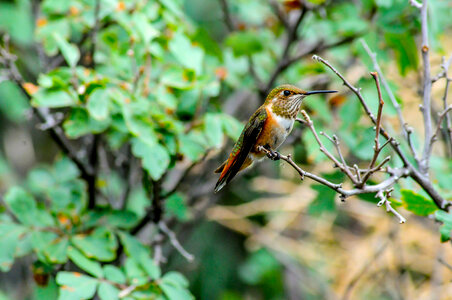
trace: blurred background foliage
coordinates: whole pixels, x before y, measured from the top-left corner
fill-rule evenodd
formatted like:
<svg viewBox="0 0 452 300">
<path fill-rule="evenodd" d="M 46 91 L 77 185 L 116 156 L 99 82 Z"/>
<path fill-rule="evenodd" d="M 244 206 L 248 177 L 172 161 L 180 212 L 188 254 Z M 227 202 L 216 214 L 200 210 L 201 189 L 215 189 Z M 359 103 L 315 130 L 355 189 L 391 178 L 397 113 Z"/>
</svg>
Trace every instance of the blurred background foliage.
<svg viewBox="0 0 452 300">
<path fill-rule="evenodd" d="M 377 91 L 368 73 L 374 68 L 359 39 L 364 39 L 376 55 L 407 121 L 413 128 L 416 148 L 422 144 L 422 130 L 418 108 L 421 78 L 418 10 L 406 0 L 327 1 L 269 0 L 70 0 L 11 0 L 0 2 L 1 45 L 17 57 L 16 63 L 23 80 L 8 80 L 4 69 L 0 74 L 0 270 L 0 299 L 160 299 L 452 299 L 452 252 L 449 240 L 452 227 L 452 215 L 439 211 L 425 193 L 411 181 L 405 179 L 393 192 L 393 204 L 409 221 L 403 225 L 376 205 L 375 195 L 364 195 L 340 204 L 334 191 L 307 180 L 301 184 L 297 175 L 286 165 L 267 160 L 237 179 L 218 195 L 212 193 L 217 177 L 211 173 L 226 156 L 246 120 L 276 83 L 291 83 L 306 89 L 339 89 L 341 93 L 327 99 L 313 96 L 304 104 L 319 130 L 338 135 L 348 160 L 364 167 L 372 157 L 374 132 L 355 98 L 342 86 L 339 80 L 310 58 L 314 54 L 323 54 L 362 90 L 373 112 L 377 112 Z M 293 153 L 295 161 L 306 169 L 338 183 L 344 178 L 322 156 L 310 132 L 297 125 L 281 152 Z M 450 55 L 452 26 L 450 0 L 429 0 L 429 25 L 433 72 L 440 72 L 440 55 Z M 436 187 L 447 200 L 452 198 L 452 162 L 445 142 L 435 144 L 431 175 Z M 383 123 L 393 134 L 399 133 L 395 108 L 386 100 Z M 181 244 L 196 258 L 188 262 L 174 244 L 173 230 Z M 443 89 L 434 87 L 433 110 L 439 111 Z M 68 143 L 61 152 L 58 136 Z M 401 164 L 395 157 L 391 165 Z M 391 154 L 387 148 L 381 157 Z"/>
</svg>

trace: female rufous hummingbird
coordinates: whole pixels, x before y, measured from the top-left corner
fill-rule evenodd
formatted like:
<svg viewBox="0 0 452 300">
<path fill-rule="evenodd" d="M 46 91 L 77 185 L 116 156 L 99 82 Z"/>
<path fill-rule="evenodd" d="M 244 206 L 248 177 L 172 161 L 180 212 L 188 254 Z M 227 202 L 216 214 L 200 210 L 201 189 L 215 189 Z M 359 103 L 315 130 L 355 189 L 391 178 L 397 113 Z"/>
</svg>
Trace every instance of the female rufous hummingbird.
<svg viewBox="0 0 452 300">
<path fill-rule="evenodd" d="M 266 154 L 270 159 L 277 160 L 280 158 L 276 150 L 285 140 L 291 131 L 303 100 L 306 96 L 321 93 L 333 93 L 337 91 L 329 90 L 305 91 L 289 84 L 284 84 L 273 89 L 267 96 L 265 101 L 249 119 L 227 160 L 219 167 L 214 171 L 221 174 L 216 185 L 214 191 L 217 192 L 230 182 L 237 173 L 251 166 L 253 162 L 262 160 Z M 261 147 L 266 149 L 267 152 L 262 151 Z"/>
</svg>

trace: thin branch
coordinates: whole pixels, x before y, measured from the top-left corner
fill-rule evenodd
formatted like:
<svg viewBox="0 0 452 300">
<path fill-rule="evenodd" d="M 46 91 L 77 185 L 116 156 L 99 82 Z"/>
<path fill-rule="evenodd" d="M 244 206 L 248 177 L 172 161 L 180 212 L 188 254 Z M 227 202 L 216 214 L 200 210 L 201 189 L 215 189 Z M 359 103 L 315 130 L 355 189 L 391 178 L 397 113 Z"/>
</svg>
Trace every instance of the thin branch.
<svg viewBox="0 0 452 300">
<path fill-rule="evenodd" d="M 410 5 L 419 9 L 421 9 L 422 5 L 422 3 L 421 3 L 416 0 L 409 0 Z"/>
<path fill-rule="evenodd" d="M 357 188 L 350 190 L 346 190 L 342 188 L 342 183 L 337 184 L 319 176 L 306 171 L 299 167 L 292 159 L 290 154 L 286 156 L 282 154 L 278 153 L 279 157 L 293 167 L 297 171 L 300 176 L 300 179 L 303 180 L 307 177 L 317 182 L 326 186 L 335 191 L 340 195 L 340 198 L 343 202 L 348 197 L 360 194 L 373 193 L 377 193 L 378 191 L 388 189 L 402 178 L 408 176 L 409 172 L 404 168 L 390 170 L 391 176 L 382 182 L 376 185 L 365 185 L 361 188 Z M 271 152 L 263 147 L 259 147 L 259 151 L 265 152 L 268 156 Z"/>
<path fill-rule="evenodd" d="M 401 129 L 402 134 L 408 142 L 413 155 L 416 159 L 418 157 L 415 149 L 409 139 L 409 134 L 407 130 L 407 126 L 402 113 L 401 107 L 395 97 L 386 79 L 383 74 L 381 69 L 378 63 L 376 53 L 372 51 L 364 39 L 361 39 L 362 46 L 368 54 L 371 59 L 373 63 L 374 68 L 379 75 L 383 86 L 387 93 L 392 104 L 396 110 Z"/>
<path fill-rule="evenodd" d="M 88 164 L 79 158 L 76 150 L 72 146 L 66 137 L 63 130 L 60 126 L 52 126 L 48 131 L 51 137 L 64 153 L 66 155 L 75 163 L 80 171 L 83 178 L 86 179 L 93 174 L 93 168 Z M 7 40 L 5 42 L 6 48 L 0 47 L 0 62 L 4 65 L 5 69 L 8 73 L 8 77 L 14 82 L 15 82 L 30 102 L 33 96 L 24 88 L 26 83 L 18 69 L 15 62 L 17 58 L 9 52 Z M 41 122 L 45 124 L 56 124 L 59 123 L 55 120 L 53 115 L 46 109 L 38 108 L 33 107 L 33 111 Z M 4 39 L 9 39 L 6 35 Z"/>
<path fill-rule="evenodd" d="M 374 167 L 378 157 L 381 151 L 386 144 L 382 145 L 384 146 L 380 148 L 379 137 L 381 125 L 382 111 L 384 104 L 382 97 L 380 85 L 377 72 L 370 72 L 371 75 L 375 81 L 378 94 L 379 102 L 378 110 L 377 114 L 375 130 L 375 139 L 374 154 L 368 167 L 369 171 L 365 173 L 359 186 L 361 186 L 365 184 L 372 174 L 371 171 Z M 392 141 L 390 137 L 386 142 Z"/>
<path fill-rule="evenodd" d="M 343 164 L 338 161 L 326 148 L 320 139 L 315 129 L 314 125 L 306 111 L 302 110 L 301 113 L 304 118 L 306 122 L 305 125 L 310 129 L 314 136 L 314 137 L 317 142 L 319 146 L 319 150 L 323 153 L 345 174 L 346 174 L 355 185 L 358 184 L 358 183 L 355 177 L 351 172 L 347 166 L 346 164 Z"/>
<path fill-rule="evenodd" d="M 385 194 L 383 190 L 380 190 L 375 196 L 375 197 L 380 199 L 380 200 L 377 205 L 378 206 L 380 206 L 385 205 L 387 213 L 388 212 L 390 212 L 396 216 L 399 220 L 400 224 L 405 223 L 406 221 L 406 219 L 391 206 L 391 202 L 388 199 L 392 190 L 392 189 L 388 191 L 386 195 Z"/>
<path fill-rule="evenodd" d="M 306 7 L 303 7 L 297 19 L 294 24 L 287 27 L 287 35 L 285 43 L 282 54 L 278 61 L 278 63 L 266 85 L 265 89 L 260 90 L 261 95 L 266 96 L 268 90 L 270 90 L 280 73 L 282 72 L 290 65 L 289 60 L 289 55 L 290 49 L 294 42 L 298 41 L 298 29 L 301 23 L 305 16 L 307 11 Z"/>
<path fill-rule="evenodd" d="M 225 24 L 227 28 L 230 32 L 234 31 L 235 27 L 230 14 L 229 7 L 227 0 L 220 0 L 220 4 L 222 9 L 223 15 L 223 19 Z"/>
<path fill-rule="evenodd" d="M 452 265 L 451 265 L 444 260 L 440 258 L 439 260 L 438 258 L 438 262 L 439 262 L 443 265 L 448 269 L 451 271 L 452 271 Z"/>
<path fill-rule="evenodd" d="M 450 203 L 443 198 L 438 192 L 435 188 L 430 180 L 423 174 L 415 168 L 407 158 L 404 152 L 401 151 L 400 144 L 394 139 L 389 143 L 398 156 L 401 160 L 404 165 L 404 169 L 409 173 L 405 175 L 409 176 L 418 183 L 431 198 L 440 209 L 447 211 Z M 313 59 L 318 61 L 324 64 L 331 70 L 343 81 L 344 85 L 348 87 L 358 98 L 365 112 L 373 123 L 376 124 L 376 119 L 370 110 L 365 101 L 359 89 L 355 87 L 338 71 L 326 60 L 314 54 Z M 387 132 L 385 131 L 383 127 L 380 127 L 380 134 L 388 140 L 391 138 Z"/>
<path fill-rule="evenodd" d="M 430 142 L 430 149 L 432 149 L 432 147 L 433 143 L 437 140 L 437 136 L 439 132 L 444 119 L 448 114 L 450 110 L 451 112 L 452 110 L 452 105 L 451 105 L 447 107 L 439 115 L 435 131 L 431 137 Z"/>
<path fill-rule="evenodd" d="M 171 244 L 185 259 L 189 261 L 193 261 L 195 257 L 191 254 L 185 250 L 178 240 L 176 234 L 171 230 L 168 227 L 164 221 L 160 221 L 158 224 L 158 228 L 168 237 Z"/>
<path fill-rule="evenodd" d="M 428 11 L 428 0 L 423 0 L 420 10 L 421 18 L 422 44 L 423 76 L 423 103 L 421 109 L 424 121 L 424 146 L 420 163 L 420 171 L 423 175 L 428 177 L 429 163 L 430 163 L 431 147 L 430 141 L 432 136 L 432 126 L 431 103 L 431 87 L 432 83 L 431 80 L 429 54 L 428 25 L 427 15 Z"/>
<path fill-rule="evenodd" d="M 387 242 L 386 242 L 375 251 L 371 258 L 368 259 L 361 269 L 351 280 L 347 286 L 344 293 L 342 297 L 342 300 L 346 300 L 350 298 L 350 295 L 353 289 L 356 285 L 358 281 L 362 278 L 369 269 L 374 262 L 383 254 L 387 247 L 389 243 Z"/>
<path fill-rule="evenodd" d="M 94 21 L 94 26 L 91 33 L 91 42 L 92 42 L 89 54 L 89 56 L 91 60 L 89 65 L 92 69 L 95 65 L 94 57 L 97 47 L 97 35 L 99 31 L 100 27 L 100 16 L 101 2 L 100 0 L 96 0 L 95 4 L 94 13 L 95 23 Z"/>
</svg>

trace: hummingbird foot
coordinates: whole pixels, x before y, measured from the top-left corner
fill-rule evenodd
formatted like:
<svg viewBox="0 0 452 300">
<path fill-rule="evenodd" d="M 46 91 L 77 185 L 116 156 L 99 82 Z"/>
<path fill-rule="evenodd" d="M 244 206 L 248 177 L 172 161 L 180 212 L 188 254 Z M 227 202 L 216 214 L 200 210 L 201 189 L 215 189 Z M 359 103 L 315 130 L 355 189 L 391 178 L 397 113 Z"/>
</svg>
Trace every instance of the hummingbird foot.
<svg viewBox="0 0 452 300">
<path fill-rule="evenodd" d="M 279 152 L 271 150 L 272 149 L 266 149 L 270 152 L 267 153 L 267 157 L 272 160 L 275 161 L 281 160 L 280 159 L 281 157 Z"/>
</svg>

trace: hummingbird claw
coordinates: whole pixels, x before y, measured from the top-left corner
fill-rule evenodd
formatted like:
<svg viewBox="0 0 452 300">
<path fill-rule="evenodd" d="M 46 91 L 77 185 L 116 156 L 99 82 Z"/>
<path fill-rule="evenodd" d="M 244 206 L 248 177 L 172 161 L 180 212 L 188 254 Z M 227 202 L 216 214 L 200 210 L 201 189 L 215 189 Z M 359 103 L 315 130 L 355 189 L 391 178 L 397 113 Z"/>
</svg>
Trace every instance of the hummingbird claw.
<svg viewBox="0 0 452 300">
<path fill-rule="evenodd" d="M 272 160 L 275 161 L 280 160 L 280 158 L 281 158 L 279 153 L 275 151 L 269 150 L 268 150 L 269 152 L 267 153 L 267 157 Z"/>
</svg>

